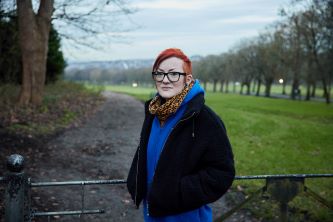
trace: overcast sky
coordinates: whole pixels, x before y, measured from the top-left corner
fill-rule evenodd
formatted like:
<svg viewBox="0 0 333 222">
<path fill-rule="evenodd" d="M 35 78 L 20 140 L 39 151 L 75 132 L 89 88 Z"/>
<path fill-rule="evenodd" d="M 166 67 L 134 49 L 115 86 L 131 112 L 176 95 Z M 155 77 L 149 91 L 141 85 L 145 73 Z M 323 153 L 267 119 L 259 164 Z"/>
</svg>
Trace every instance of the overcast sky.
<svg viewBox="0 0 333 222">
<path fill-rule="evenodd" d="M 144 59 L 155 58 L 157 54 L 165 48 L 174 47 L 181 48 L 188 56 L 197 55 L 219 54 L 227 51 L 242 39 L 256 36 L 268 25 L 279 19 L 278 13 L 278 9 L 287 4 L 288 0 L 132 0 L 130 5 L 138 9 L 136 13 L 131 15 L 130 19 L 135 23 L 141 27 L 129 32 L 123 34 L 128 43 L 123 43 L 111 42 L 102 46 L 103 50 L 96 51 L 87 49 L 83 50 L 72 47 L 63 40 L 63 50 L 65 58 L 69 61 L 102 61 L 124 59 Z"/>
</svg>

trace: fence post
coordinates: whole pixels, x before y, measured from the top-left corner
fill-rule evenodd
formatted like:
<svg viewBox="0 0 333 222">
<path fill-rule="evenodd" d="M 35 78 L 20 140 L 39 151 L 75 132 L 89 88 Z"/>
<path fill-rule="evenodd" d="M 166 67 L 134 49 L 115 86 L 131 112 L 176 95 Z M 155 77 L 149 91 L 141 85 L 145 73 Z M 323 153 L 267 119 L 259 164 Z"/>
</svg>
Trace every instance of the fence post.
<svg viewBox="0 0 333 222">
<path fill-rule="evenodd" d="M 27 180 L 25 173 L 23 172 L 24 164 L 24 160 L 23 156 L 17 154 L 13 154 L 7 158 L 7 167 L 8 173 L 4 176 L 7 183 L 5 194 L 5 222 L 24 222 L 24 197 Z"/>
</svg>

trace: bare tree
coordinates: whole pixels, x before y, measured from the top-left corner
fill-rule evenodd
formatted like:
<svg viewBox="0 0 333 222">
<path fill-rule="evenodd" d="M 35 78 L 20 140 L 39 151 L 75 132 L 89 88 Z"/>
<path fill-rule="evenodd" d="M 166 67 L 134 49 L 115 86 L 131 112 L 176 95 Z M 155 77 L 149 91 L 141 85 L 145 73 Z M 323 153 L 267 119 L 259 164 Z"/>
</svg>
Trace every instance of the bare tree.
<svg viewBox="0 0 333 222">
<path fill-rule="evenodd" d="M 301 69 L 306 70 L 307 74 L 305 78 L 308 86 L 307 89 L 307 99 L 309 99 L 310 95 L 314 95 L 314 91 L 316 87 L 316 83 L 318 76 L 321 81 L 324 92 L 326 103 L 330 103 L 330 92 L 332 77 L 331 62 L 327 62 L 332 59 L 333 37 L 333 2 L 330 0 L 293 0 L 290 9 L 281 11 L 283 16 L 287 18 L 286 23 L 288 28 L 286 38 L 289 42 L 290 54 L 292 56 L 290 68 L 293 74 L 293 80 L 291 96 L 294 100 L 296 90 L 299 86 L 301 77 Z M 310 87 L 312 84 L 312 93 L 310 93 Z M 305 69 L 303 66 L 306 64 Z"/>
<path fill-rule="evenodd" d="M 256 70 L 254 66 L 255 53 L 252 46 L 253 42 L 250 40 L 243 40 L 236 48 L 237 51 L 235 59 L 237 60 L 235 68 L 238 70 L 238 74 L 240 78 L 241 85 L 240 94 L 242 94 L 244 86 L 246 86 L 246 94 L 249 95 L 251 91 L 251 83 L 256 73 Z"/>
<path fill-rule="evenodd" d="M 106 26 L 114 21 L 116 17 L 122 14 L 129 14 L 133 12 L 127 8 L 122 0 L 104 0 L 90 2 L 77 0 L 61 1 L 54 2 L 54 0 L 42 0 L 34 2 L 31 0 L 16 0 L 19 25 L 19 38 L 23 61 L 22 86 L 19 97 L 18 103 L 22 105 L 32 104 L 36 105 L 40 105 L 42 101 L 45 81 L 46 63 L 48 48 L 48 41 L 50 28 L 52 19 L 59 19 L 67 29 L 62 30 L 62 36 L 82 45 L 93 46 L 87 39 L 93 37 L 98 39 L 98 34 L 104 31 Z M 113 8 L 109 9 L 108 13 L 110 14 L 107 20 L 104 9 L 108 8 L 107 6 L 113 4 Z"/>
<path fill-rule="evenodd" d="M 307 10 L 300 15 L 303 20 L 302 26 L 302 36 L 304 40 L 306 49 L 308 55 L 309 67 L 310 71 L 312 69 L 314 64 L 321 80 L 324 92 L 324 96 L 326 100 L 326 103 L 330 103 L 330 87 L 332 76 L 332 71 L 328 61 L 332 59 L 333 29 L 333 3 L 322 1 L 315 1 L 308 5 L 307 6 Z M 313 81 L 311 77 L 309 81 Z"/>
<path fill-rule="evenodd" d="M 217 86 L 217 84 L 222 77 L 222 65 L 220 57 L 215 55 L 209 55 L 204 60 L 206 64 L 204 65 L 207 67 L 207 71 L 209 74 L 209 79 L 213 81 L 213 92 L 216 92 Z"/>
<path fill-rule="evenodd" d="M 289 32 L 289 36 L 288 36 L 290 51 L 292 58 L 290 61 L 291 62 L 291 66 L 290 67 L 293 75 L 291 93 L 291 98 L 295 100 L 299 89 L 300 83 L 301 67 L 302 63 L 301 42 L 301 35 L 299 21 L 299 16 L 294 14 L 290 18 L 290 22 L 291 26 Z"/>
<path fill-rule="evenodd" d="M 195 61 L 193 64 L 193 72 L 195 77 L 199 79 L 203 82 L 203 85 L 206 92 L 207 89 L 207 82 L 208 82 L 210 77 L 209 76 L 209 72 L 206 60 L 205 59 L 201 59 L 203 60 Z"/>
</svg>

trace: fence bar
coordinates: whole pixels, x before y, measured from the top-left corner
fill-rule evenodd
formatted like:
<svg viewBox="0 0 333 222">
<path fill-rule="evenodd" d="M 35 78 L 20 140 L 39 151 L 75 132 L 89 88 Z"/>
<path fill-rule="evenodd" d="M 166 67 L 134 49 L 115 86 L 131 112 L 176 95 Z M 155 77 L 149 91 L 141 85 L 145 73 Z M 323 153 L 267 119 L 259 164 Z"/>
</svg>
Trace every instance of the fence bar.
<svg viewBox="0 0 333 222">
<path fill-rule="evenodd" d="M 103 210 L 87 210 L 81 211 L 83 210 L 78 210 L 76 211 L 66 211 L 48 212 L 37 212 L 33 213 L 33 217 L 44 216 L 49 216 L 66 215 L 72 215 L 89 214 L 101 214 L 106 212 Z"/>
<path fill-rule="evenodd" d="M 115 179 L 113 180 L 99 180 L 81 181 L 53 182 L 35 182 L 31 183 L 30 187 L 40 187 L 55 186 L 76 185 L 86 185 L 107 184 L 125 184 L 127 180 L 121 179 Z M 257 179 L 278 178 L 310 178 L 329 177 L 333 177 L 333 174 L 285 174 L 283 175 L 263 175 L 243 176 L 237 176 L 236 175 L 235 180 L 253 179 Z"/>
<path fill-rule="evenodd" d="M 254 198 L 258 196 L 258 195 L 262 193 L 264 188 L 261 188 L 252 194 L 247 198 L 239 204 L 236 206 L 232 208 L 232 209 L 225 213 L 221 216 L 215 219 L 214 222 L 221 222 L 228 218 L 229 217 L 234 213 L 242 208 L 245 204 L 249 202 Z"/>
<path fill-rule="evenodd" d="M 316 193 L 306 186 L 304 186 L 304 194 L 309 197 L 314 199 L 315 200 L 316 200 L 325 206 L 332 210 L 333 210 L 333 205 L 331 204 L 326 200 L 320 196 Z"/>
<path fill-rule="evenodd" d="M 94 185 L 99 184 L 97 185 L 104 184 L 125 184 L 126 182 L 126 180 L 122 179 L 116 179 L 114 180 L 99 180 L 81 181 L 77 181 L 59 182 L 39 182 L 31 183 L 30 187 L 40 187 L 57 186 L 76 185 Z"/>
<path fill-rule="evenodd" d="M 328 177 L 333 177 L 333 174 L 284 174 L 280 175 L 262 175 L 244 176 L 235 176 L 235 180 L 250 179 L 260 179 L 277 178 L 311 178 Z"/>
<path fill-rule="evenodd" d="M 4 176 L 0 176 L 0 185 L 5 184 L 6 189 L 5 198 L 5 222 L 23 221 L 25 216 L 31 216 L 35 217 L 40 216 L 47 216 L 50 220 L 50 216 L 63 215 L 73 215 L 96 214 L 104 213 L 105 211 L 100 209 L 92 210 L 84 210 L 84 185 L 91 185 L 114 184 L 126 184 L 126 179 L 100 180 L 74 181 L 44 182 L 31 182 L 30 180 L 23 171 L 24 165 L 24 160 L 22 156 L 15 154 L 7 158 L 7 164 L 8 172 Z M 29 209 L 26 212 L 24 200 L 26 191 L 33 187 L 67 186 L 82 186 L 82 203 L 81 210 L 69 211 L 45 212 L 31 212 L 30 205 L 29 203 L 27 207 Z M 285 193 L 289 192 L 295 186 L 291 186 L 290 183 L 295 183 L 295 181 L 301 180 L 303 187 L 305 178 L 333 178 L 333 174 L 279 174 L 277 175 L 259 175 L 237 176 L 236 175 L 235 180 L 251 180 L 266 179 L 266 186 L 268 181 L 275 181 L 286 180 L 287 182 L 283 188 L 287 190 L 282 192 Z M 261 188 L 229 212 L 218 219 L 220 220 L 225 219 L 238 210 L 262 192 L 266 191 L 267 187 L 263 187 L 266 189 Z M 333 205 L 305 186 L 304 187 L 304 194 L 309 197 L 318 201 L 331 209 Z M 284 202 L 280 200 L 282 198 L 277 198 L 280 203 L 281 221 L 288 221 L 288 205 L 289 200 Z M 281 192 L 277 192 L 279 197 Z"/>
</svg>

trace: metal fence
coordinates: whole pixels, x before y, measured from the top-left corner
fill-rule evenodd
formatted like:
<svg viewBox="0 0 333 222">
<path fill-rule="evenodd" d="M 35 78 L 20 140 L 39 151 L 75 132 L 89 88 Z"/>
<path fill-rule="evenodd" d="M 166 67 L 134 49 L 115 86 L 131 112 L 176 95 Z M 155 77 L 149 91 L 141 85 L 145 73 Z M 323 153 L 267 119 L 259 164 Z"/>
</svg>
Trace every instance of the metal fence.
<svg viewBox="0 0 333 222">
<path fill-rule="evenodd" d="M 112 184 L 125 184 L 126 180 L 101 180 L 79 181 L 49 182 L 32 182 L 23 171 L 24 165 L 24 158 L 16 153 L 7 158 L 7 166 L 8 172 L 2 177 L 0 177 L 0 184 L 2 183 L 6 186 L 5 193 L 5 222 L 31 221 L 34 217 L 47 217 L 49 222 L 51 216 L 60 215 L 79 215 L 80 217 L 85 214 L 100 214 L 106 212 L 102 209 L 85 209 L 85 186 L 93 185 Z M 332 204 L 313 191 L 305 185 L 305 178 L 332 178 L 333 174 L 289 174 L 287 175 L 266 175 L 244 176 L 236 176 L 234 180 L 265 180 L 265 185 L 249 196 L 243 201 L 214 221 L 216 222 L 223 221 L 242 208 L 246 204 L 255 198 L 266 193 L 270 194 L 271 198 L 278 202 L 280 207 L 280 221 L 288 221 L 288 203 L 298 194 L 303 193 L 308 197 L 320 203 L 331 210 L 333 210 Z M 68 186 L 74 186 L 81 186 L 81 209 L 73 211 L 65 211 L 41 212 L 32 210 L 31 205 L 31 197 L 30 192 L 33 187 Z"/>
</svg>

